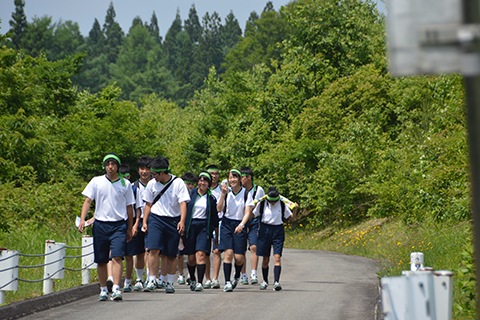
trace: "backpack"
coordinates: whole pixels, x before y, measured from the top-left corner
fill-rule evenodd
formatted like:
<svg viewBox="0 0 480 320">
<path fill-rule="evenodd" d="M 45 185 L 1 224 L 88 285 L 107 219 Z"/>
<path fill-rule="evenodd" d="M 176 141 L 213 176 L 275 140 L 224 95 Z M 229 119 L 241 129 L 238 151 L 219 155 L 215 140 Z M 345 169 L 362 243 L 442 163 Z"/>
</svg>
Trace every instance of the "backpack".
<svg viewBox="0 0 480 320">
<path fill-rule="evenodd" d="M 134 198 L 136 201 L 137 195 L 137 190 L 139 186 L 139 180 L 136 180 L 132 185 L 133 195 L 134 193 Z M 134 216 L 135 218 L 136 214 L 136 204 L 133 204 Z"/>
<path fill-rule="evenodd" d="M 265 209 L 266 201 L 264 200 L 262 200 L 260 204 L 260 208 L 259 209 L 260 213 L 259 218 L 259 222 L 261 223 L 263 215 Z M 286 209 L 285 208 L 286 206 L 284 202 L 282 201 L 280 201 L 281 208 L 281 212 L 282 222 L 284 219 L 284 214 Z"/>
</svg>

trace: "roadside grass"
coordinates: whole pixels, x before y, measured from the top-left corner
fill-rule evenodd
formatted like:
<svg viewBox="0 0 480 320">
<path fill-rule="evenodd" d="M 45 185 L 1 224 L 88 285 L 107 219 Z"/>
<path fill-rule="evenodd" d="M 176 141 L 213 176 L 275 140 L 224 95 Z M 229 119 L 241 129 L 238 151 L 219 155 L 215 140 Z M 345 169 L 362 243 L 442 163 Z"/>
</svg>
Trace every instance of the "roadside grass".
<svg viewBox="0 0 480 320">
<path fill-rule="evenodd" d="M 424 252 L 425 266 L 432 267 L 436 270 L 449 270 L 454 272 L 454 279 L 453 312 L 455 319 L 473 319 L 475 315 L 475 304 L 464 284 L 470 275 L 465 270 L 465 257 L 461 254 L 471 245 L 471 226 L 469 222 L 465 222 L 454 224 L 421 224 L 408 226 L 397 220 L 391 219 L 372 219 L 347 228 L 327 228 L 320 231 L 311 224 L 301 223 L 285 224 L 286 238 L 285 247 L 291 248 L 333 251 L 351 255 L 358 255 L 376 260 L 379 265 L 378 278 L 401 275 L 401 270 L 410 270 L 410 252 Z"/>
<path fill-rule="evenodd" d="M 0 233 L 0 247 L 5 247 L 10 250 L 18 251 L 22 254 L 37 255 L 45 253 L 45 240 L 51 240 L 65 244 L 70 247 L 79 247 L 82 245 L 81 240 L 82 235 L 75 228 L 67 228 L 59 230 L 49 230 L 44 226 L 25 226 L 8 233 Z M 33 283 L 18 281 L 18 291 L 5 291 L 5 304 L 23 300 L 43 295 L 43 281 Z M 82 272 L 64 270 L 64 279 L 53 279 L 54 292 L 81 285 L 82 281 Z M 31 281 L 39 280 L 44 278 L 44 267 L 36 268 L 19 268 L 19 278 Z M 45 257 L 27 257 L 19 256 L 19 265 L 29 267 L 29 266 L 44 265 Z M 65 267 L 72 269 L 81 269 L 81 258 L 70 258 L 65 260 Z M 81 256 L 81 249 L 70 249 L 66 248 L 66 256 Z M 98 281 L 96 278 L 96 272 L 91 271 L 91 282 Z"/>
<path fill-rule="evenodd" d="M 473 259 L 470 251 L 472 235 L 470 222 L 452 224 L 421 224 L 408 226 L 395 219 L 370 219 L 357 225 L 346 227 L 331 227 L 322 230 L 304 222 L 289 223 L 285 225 L 286 233 L 285 247 L 301 249 L 334 251 L 350 255 L 358 255 L 376 260 L 379 265 L 378 278 L 401 275 L 401 270 L 410 270 L 410 252 L 424 252 L 425 266 L 432 267 L 436 270 L 449 270 L 454 272 L 454 319 L 474 319 L 476 313 L 474 291 L 475 282 L 470 281 L 473 274 Z M 0 233 L 0 247 L 6 247 L 10 250 L 16 250 L 23 254 L 39 255 L 45 252 L 45 240 L 53 240 L 75 247 L 81 247 L 81 236 L 76 229 L 69 226 L 74 222 L 68 222 L 65 226 L 52 230 L 46 226 L 24 226 L 8 234 Z M 43 282 L 33 283 L 19 282 L 17 291 L 7 291 L 5 295 L 5 304 L 27 299 L 42 295 Z M 65 270 L 65 279 L 54 280 L 54 292 L 81 285 L 83 273 Z M 18 270 L 20 279 L 34 280 L 43 279 L 43 267 L 38 268 L 26 268 Z M 20 266 L 42 265 L 45 257 L 20 257 Z M 81 258 L 66 259 L 66 268 L 81 269 Z M 81 256 L 81 249 L 67 249 L 67 256 Z M 91 282 L 99 281 L 95 271 L 91 271 Z"/>
</svg>

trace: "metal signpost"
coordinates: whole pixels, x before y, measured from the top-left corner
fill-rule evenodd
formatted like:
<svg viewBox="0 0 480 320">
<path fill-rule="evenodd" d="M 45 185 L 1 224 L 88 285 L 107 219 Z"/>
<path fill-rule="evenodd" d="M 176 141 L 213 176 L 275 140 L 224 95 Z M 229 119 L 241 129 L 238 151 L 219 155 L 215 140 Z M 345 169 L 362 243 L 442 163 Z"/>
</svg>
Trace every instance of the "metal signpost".
<svg viewBox="0 0 480 320">
<path fill-rule="evenodd" d="M 388 28 L 389 70 L 392 76 L 403 76 L 419 74 L 459 73 L 464 76 L 466 87 L 466 102 L 471 173 L 471 191 L 475 253 L 475 261 L 480 261 L 480 9 L 479 0 L 388 0 Z M 480 279 L 480 268 L 476 267 L 477 279 Z M 477 299 L 477 308 L 480 318 L 480 305 Z"/>
</svg>

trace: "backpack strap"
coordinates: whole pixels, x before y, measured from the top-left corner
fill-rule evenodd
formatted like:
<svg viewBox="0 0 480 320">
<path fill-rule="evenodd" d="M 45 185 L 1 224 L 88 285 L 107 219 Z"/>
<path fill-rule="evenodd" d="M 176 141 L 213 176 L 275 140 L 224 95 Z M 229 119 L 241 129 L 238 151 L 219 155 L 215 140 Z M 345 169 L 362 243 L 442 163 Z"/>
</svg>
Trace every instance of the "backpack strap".
<svg viewBox="0 0 480 320">
<path fill-rule="evenodd" d="M 259 221 L 261 224 L 266 204 L 266 200 L 262 200 L 260 204 L 259 212 L 260 211 L 259 217 Z M 282 221 L 284 220 L 284 216 L 286 208 L 286 206 L 284 202 L 282 201 L 280 201 L 281 209 L 281 213 Z"/>
<path fill-rule="evenodd" d="M 161 197 L 166 191 L 173 183 L 174 181 L 177 177 L 175 176 L 163 189 L 154 199 L 152 203 L 152 208 L 153 206 Z"/>
</svg>

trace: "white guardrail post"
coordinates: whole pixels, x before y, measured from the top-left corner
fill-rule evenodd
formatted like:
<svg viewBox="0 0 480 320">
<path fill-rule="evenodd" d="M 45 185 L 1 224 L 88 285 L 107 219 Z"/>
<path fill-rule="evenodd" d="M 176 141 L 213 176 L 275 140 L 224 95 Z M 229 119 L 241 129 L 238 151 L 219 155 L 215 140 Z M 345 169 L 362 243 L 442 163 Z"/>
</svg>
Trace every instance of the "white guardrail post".
<svg viewBox="0 0 480 320">
<path fill-rule="evenodd" d="M 5 291 L 17 291 L 18 287 L 18 277 L 19 255 L 19 251 L 4 250 L 0 250 L 0 305 L 5 304 Z"/>
<path fill-rule="evenodd" d="M 53 292 L 53 279 L 63 279 L 64 277 L 65 258 L 66 252 L 66 245 L 63 243 L 57 243 L 53 240 L 46 240 L 45 247 L 45 263 L 44 272 L 43 293 L 46 294 Z"/>
<path fill-rule="evenodd" d="M 381 279 L 382 289 L 382 302 L 384 314 L 384 320 L 398 320 L 402 319 L 417 320 L 452 320 L 453 274 L 451 271 L 438 271 L 434 272 L 433 268 L 423 267 L 423 254 L 416 252 L 411 254 L 411 269 L 416 271 L 403 271 L 402 276 L 392 277 L 385 277 Z M 420 264 L 423 268 L 419 268 Z"/>
<path fill-rule="evenodd" d="M 83 235 L 85 236 L 82 236 L 82 268 L 86 268 L 82 271 L 82 284 L 88 284 L 90 281 L 90 270 L 95 268 L 96 270 L 97 266 L 94 262 L 93 247 L 93 237 L 87 235 Z"/>
</svg>

